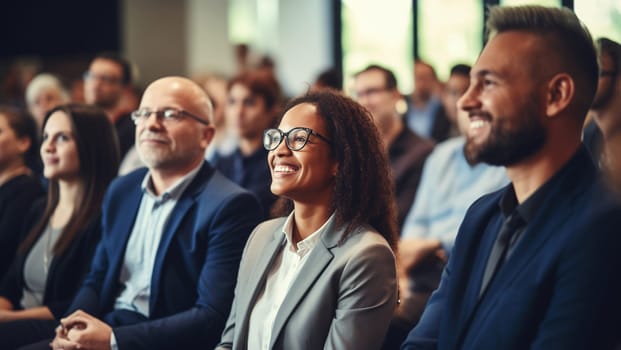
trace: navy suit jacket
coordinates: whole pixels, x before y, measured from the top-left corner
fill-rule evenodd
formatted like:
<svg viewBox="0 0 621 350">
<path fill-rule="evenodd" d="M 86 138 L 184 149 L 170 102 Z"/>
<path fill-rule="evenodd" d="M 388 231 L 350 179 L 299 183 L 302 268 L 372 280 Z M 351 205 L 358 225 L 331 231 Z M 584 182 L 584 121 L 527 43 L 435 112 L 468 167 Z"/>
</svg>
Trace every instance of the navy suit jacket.
<svg viewBox="0 0 621 350">
<path fill-rule="evenodd" d="M 456 242 L 438 289 L 433 294 L 418 325 L 410 333 L 401 349 L 547 349 L 610 349 L 619 323 L 620 283 L 619 272 L 621 267 L 619 251 L 621 236 L 618 231 L 621 226 L 621 212 L 615 201 L 598 180 L 597 172 L 586 150 L 582 147 L 562 170 L 550 180 L 555 182 L 550 194 L 541 204 L 539 211 L 525 229 L 513 252 L 499 270 L 489 286 L 483 298 L 479 300 L 479 290 L 489 254 L 496 238 L 497 232 L 486 234 L 486 227 L 498 217 L 500 199 L 507 188 L 483 197 L 471 206 L 460 228 Z"/>
<path fill-rule="evenodd" d="M 164 230 L 158 249 L 151 280 L 150 311 L 149 320 L 131 325 L 112 325 L 119 349 L 156 349 L 191 348 L 199 344 L 207 348 L 215 346 L 222 331 L 232 303 L 236 277 L 244 245 L 251 231 L 258 223 L 262 215 L 262 209 L 256 197 L 231 182 L 205 162 L 195 178 L 182 195 L 172 212 Z M 103 232 L 91 269 L 68 312 L 80 309 L 100 318 L 113 310 L 115 301 L 121 291 L 120 272 L 123 264 L 126 246 L 134 224 L 142 197 L 141 182 L 148 170 L 141 169 L 113 181 L 104 199 L 102 224 Z"/>
</svg>

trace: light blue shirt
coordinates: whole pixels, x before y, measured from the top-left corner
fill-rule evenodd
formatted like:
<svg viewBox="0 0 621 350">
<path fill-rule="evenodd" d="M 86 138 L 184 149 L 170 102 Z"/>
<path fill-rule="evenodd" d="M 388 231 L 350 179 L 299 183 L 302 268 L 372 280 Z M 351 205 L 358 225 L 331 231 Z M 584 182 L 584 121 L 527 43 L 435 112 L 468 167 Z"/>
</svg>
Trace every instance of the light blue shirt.
<svg viewBox="0 0 621 350">
<path fill-rule="evenodd" d="M 203 162 L 158 196 L 154 192 L 151 176 L 147 173 L 141 185 L 143 194 L 137 216 L 128 242 L 120 275 L 120 282 L 123 288 L 115 303 L 114 308 L 133 311 L 149 317 L 149 304 L 152 275 L 156 256 L 160 241 L 170 215 L 184 191 L 195 177 L 202 166 Z M 112 333 L 110 345 L 112 350 L 118 349 L 114 333 Z"/>
<path fill-rule="evenodd" d="M 406 217 L 401 234 L 401 238 L 434 238 L 440 240 L 446 252 L 450 253 L 459 227 L 469 206 L 477 199 L 483 195 L 499 189 L 509 183 L 504 167 L 498 167 L 485 164 L 478 164 L 473 167 L 467 163 L 463 150 L 465 142 L 464 137 L 457 137 L 438 144 L 426 161 L 417 193 L 412 207 Z"/>
<path fill-rule="evenodd" d="M 441 108 L 441 101 L 433 95 L 424 109 L 417 109 L 411 101 L 409 108 L 405 117 L 407 126 L 418 135 L 428 138 L 432 138 L 431 136 L 436 115 L 439 108 Z"/>
</svg>

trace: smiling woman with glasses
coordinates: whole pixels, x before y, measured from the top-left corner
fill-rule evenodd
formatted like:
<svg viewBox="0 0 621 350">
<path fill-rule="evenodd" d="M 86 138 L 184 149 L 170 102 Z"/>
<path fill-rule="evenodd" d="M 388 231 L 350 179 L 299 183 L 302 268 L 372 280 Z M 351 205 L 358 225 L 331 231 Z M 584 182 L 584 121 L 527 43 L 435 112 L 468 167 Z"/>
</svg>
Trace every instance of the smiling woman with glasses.
<svg viewBox="0 0 621 350">
<path fill-rule="evenodd" d="M 249 346 L 274 349 L 380 349 L 396 305 L 397 293 L 395 261 L 392 248 L 397 243 L 396 212 L 387 162 L 378 133 L 367 111 L 353 100 L 332 92 L 319 92 L 295 99 L 289 105 L 277 128 L 269 128 L 263 132 L 263 145 L 269 152 L 267 160 L 272 176 L 271 191 L 281 197 L 274 213 L 280 218 L 264 222 L 256 228 L 247 243 L 240 267 L 234 303 L 218 349 L 245 349 Z"/>
</svg>

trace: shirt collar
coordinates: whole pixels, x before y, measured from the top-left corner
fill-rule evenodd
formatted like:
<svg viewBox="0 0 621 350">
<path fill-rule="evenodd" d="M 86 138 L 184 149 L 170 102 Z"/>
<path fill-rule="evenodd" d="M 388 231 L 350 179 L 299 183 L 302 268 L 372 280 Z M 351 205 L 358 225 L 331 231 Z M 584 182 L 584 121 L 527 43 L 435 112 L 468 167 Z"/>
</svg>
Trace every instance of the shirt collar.
<svg viewBox="0 0 621 350">
<path fill-rule="evenodd" d="M 196 176 L 204 162 L 203 160 L 198 166 L 193 169 L 177 181 L 158 196 L 155 193 L 151 176 L 151 172 L 147 172 L 141 184 L 141 188 L 144 194 L 148 195 L 153 199 L 157 201 L 164 201 L 170 199 L 178 200 L 182 194 Z"/>
<path fill-rule="evenodd" d="M 321 237 L 321 234 L 327 226 L 335 220 L 335 216 L 333 212 L 326 222 L 317 230 L 304 239 L 297 243 L 297 251 L 293 248 L 292 239 L 294 219 L 294 211 L 287 217 L 283 227 L 282 232 L 285 236 L 287 241 L 287 249 L 302 257 L 314 248 L 317 244 Z"/>
<path fill-rule="evenodd" d="M 513 185 L 509 186 L 501 198 L 499 204 L 501 211 L 506 218 L 514 212 L 518 213 L 527 224 L 538 212 L 544 200 L 549 197 L 549 194 L 553 192 L 559 183 L 566 175 L 570 175 L 576 164 L 579 164 L 579 158 L 584 156 L 585 152 L 583 145 L 578 150 L 567 163 L 541 186 L 530 196 L 522 203 L 518 204 Z"/>
</svg>

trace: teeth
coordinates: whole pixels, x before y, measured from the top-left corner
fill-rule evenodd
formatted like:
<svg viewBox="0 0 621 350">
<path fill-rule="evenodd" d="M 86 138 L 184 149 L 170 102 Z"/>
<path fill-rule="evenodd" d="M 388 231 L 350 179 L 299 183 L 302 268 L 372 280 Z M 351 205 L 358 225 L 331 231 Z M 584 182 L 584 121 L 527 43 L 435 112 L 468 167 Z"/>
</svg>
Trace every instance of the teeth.
<svg viewBox="0 0 621 350">
<path fill-rule="evenodd" d="M 470 122 L 470 128 L 474 129 L 475 128 L 480 128 L 486 125 L 487 123 L 486 121 L 482 120 L 475 120 Z"/>
<path fill-rule="evenodd" d="M 288 173 L 292 173 L 296 171 L 297 170 L 293 167 L 284 165 L 278 165 L 274 167 L 274 171 L 277 172 Z"/>
</svg>

